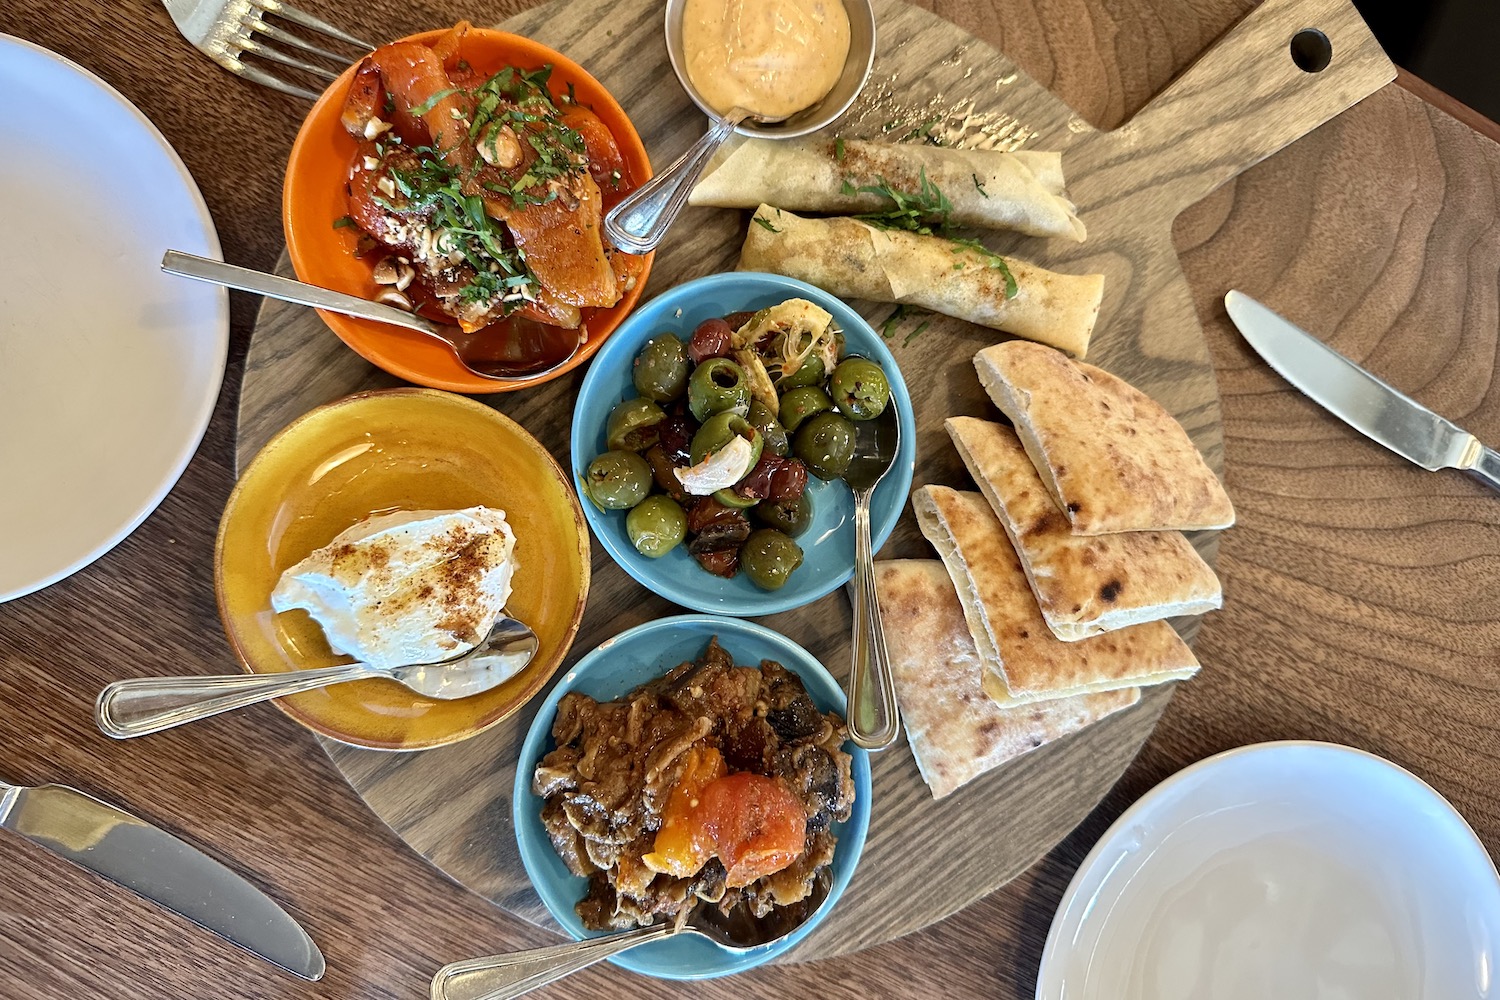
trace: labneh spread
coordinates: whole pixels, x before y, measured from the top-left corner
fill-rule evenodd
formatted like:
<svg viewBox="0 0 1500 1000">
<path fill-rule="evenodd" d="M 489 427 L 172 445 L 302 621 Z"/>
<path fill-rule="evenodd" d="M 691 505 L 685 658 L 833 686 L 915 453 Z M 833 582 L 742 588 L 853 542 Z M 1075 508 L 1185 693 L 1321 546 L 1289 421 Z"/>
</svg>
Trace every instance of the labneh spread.
<svg viewBox="0 0 1500 1000">
<path fill-rule="evenodd" d="M 437 662 L 467 652 L 484 638 L 509 600 L 515 566 L 514 535 L 502 511 L 480 506 L 454 511 L 404 511 L 369 517 L 348 529 L 283 573 L 270 598 L 276 612 L 304 609 L 322 626 L 331 648 L 378 667 Z"/>
</svg>

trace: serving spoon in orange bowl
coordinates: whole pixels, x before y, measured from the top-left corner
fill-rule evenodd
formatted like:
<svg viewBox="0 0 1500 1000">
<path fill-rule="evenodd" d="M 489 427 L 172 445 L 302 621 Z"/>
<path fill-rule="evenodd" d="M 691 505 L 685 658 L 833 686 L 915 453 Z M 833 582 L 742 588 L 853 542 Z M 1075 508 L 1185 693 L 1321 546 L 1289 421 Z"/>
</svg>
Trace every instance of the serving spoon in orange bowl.
<svg viewBox="0 0 1500 1000">
<path fill-rule="evenodd" d="M 414 331 L 445 343 L 462 366 L 475 376 L 499 383 L 529 381 L 564 366 L 577 354 L 583 342 L 582 332 L 534 323 L 512 325 L 512 336 L 502 338 L 489 337 L 484 331 L 464 333 L 457 326 L 436 322 L 411 311 L 304 282 L 169 249 L 162 258 L 162 270 L 172 274 Z"/>
</svg>

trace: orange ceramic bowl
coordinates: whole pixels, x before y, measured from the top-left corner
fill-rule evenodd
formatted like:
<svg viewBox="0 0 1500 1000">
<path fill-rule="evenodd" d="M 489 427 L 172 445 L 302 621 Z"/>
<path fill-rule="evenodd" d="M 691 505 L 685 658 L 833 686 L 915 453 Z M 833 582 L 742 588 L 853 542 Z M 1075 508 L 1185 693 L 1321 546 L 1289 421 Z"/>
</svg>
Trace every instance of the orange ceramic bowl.
<svg viewBox="0 0 1500 1000">
<path fill-rule="evenodd" d="M 356 66 L 349 67 L 320 97 L 303 123 L 291 150 L 283 191 L 283 225 L 291 261 L 300 280 L 372 299 L 381 288 L 373 281 L 372 263 L 353 256 L 359 234 L 354 227 L 335 228 L 333 223 L 348 214 L 347 182 L 358 144 L 340 125 L 341 112 Z M 464 368 L 446 346 L 419 333 L 319 310 L 321 318 L 347 346 L 383 370 L 419 385 L 458 392 L 486 394 L 523 388 L 554 378 L 587 361 L 633 308 L 643 292 L 650 269 L 650 257 L 635 286 L 609 309 L 583 309 L 585 342 L 566 366 L 534 378 L 502 383 L 477 377 Z M 595 78 L 559 52 L 525 37 L 490 29 L 470 28 L 460 45 L 460 55 L 481 71 L 495 72 L 508 64 L 527 71 L 551 64 L 549 87 L 555 98 L 567 95 L 571 83 L 578 102 L 592 108 L 610 130 L 628 168 L 628 187 L 639 186 L 651 177 L 651 167 L 641 139 L 620 105 Z M 406 40 L 429 43 L 446 33 L 446 29 L 415 34 Z"/>
<path fill-rule="evenodd" d="M 315 668 L 349 660 L 331 650 L 320 627 L 304 610 L 274 613 L 269 598 L 282 573 L 347 528 L 373 514 L 402 510 L 460 509 L 481 504 L 503 510 L 516 535 L 514 588 L 506 612 L 530 625 L 540 640 L 536 656 L 519 674 L 484 694 L 450 701 L 425 698 L 386 678 L 355 681 L 277 700 L 275 705 L 313 731 L 347 744 L 374 749 L 413 750 L 439 746 L 474 736 L 520 709 L 553 675 L 570 647 L 582 617 L 590 579 L 589 537 L 577 498 L 565 473 L 546 449 L 514 421 L 476 400 L 426 389 L 404 388 L 357 394 L 312 410 L 279 432 L 245 469 L 223 512 L 216 545 L 215 580 L 220 613 L 229 641 L 247 671 L 259 673 Z"/>
</svg>

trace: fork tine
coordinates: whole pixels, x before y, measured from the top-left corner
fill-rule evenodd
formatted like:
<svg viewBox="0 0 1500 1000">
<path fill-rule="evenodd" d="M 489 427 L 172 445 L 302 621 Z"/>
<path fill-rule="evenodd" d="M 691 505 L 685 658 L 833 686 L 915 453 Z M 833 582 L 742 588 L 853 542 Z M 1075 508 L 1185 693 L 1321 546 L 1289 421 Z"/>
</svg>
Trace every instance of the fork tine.
<svg viewBox="0 0 1500 1000">
<path fill-rule="evenodd" d="M 349 57 L 332 52 L 312 44 L 287 31 L 268 23 L 258 14 L 245 16 L 241 22 L 244 28 L 264 35 L 269 38 L 330 60 L 343 68 L 353 61 Z"/>
<path fill-rule="evenodd" d="M 247 80 L 287 94 L 315 101 L 321 96 L 317 93 L 305 88 L 288 83 L 255 67 L 248 66 L 236 60 L 232 63 L 221 63 L 228 69 Z"/>
<path fill-rule="evenodd" d="M 246 37 L 242 45 L 242 51 L 296 68 L 330 81 L 337 79 L 338 74 L 316 65 L 288 55 L 268 46 L 263 45 L 254 39 Z"/>
<path fill-rule="evenodd" d="M 277 0 L 251 0 L 267 12 L 279 15 L 300 25 L 356 46 L 365 51 L 373 50 L 374 46 L 294 7 Z"/>
</svg>

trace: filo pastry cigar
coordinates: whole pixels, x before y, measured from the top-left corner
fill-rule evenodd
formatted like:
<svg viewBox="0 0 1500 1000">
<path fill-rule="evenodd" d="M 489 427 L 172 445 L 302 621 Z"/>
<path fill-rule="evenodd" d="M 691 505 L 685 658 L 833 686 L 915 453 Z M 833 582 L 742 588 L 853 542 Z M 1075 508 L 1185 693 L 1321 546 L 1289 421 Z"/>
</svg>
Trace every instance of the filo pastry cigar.
<svg viewBox="0 0 1500 1000">
<path fill-rule="evenodd" d="M 923 145 L 812 138 L 800 140 L 748 139 L 720 151 L 689 196 L 690 205 L 749 209 L 765 202 L 788 210 L 835 214 L 874 213 L 892 208 L 891 199 L 857 189 L 884 185 L 896 191 L 918 192 L 925 182 L 936 187 L 951 204 L 946 221 L 954 225 L 1018 231 L 1027 235 L 1085 240 L 1085 228 L 1064 192 L 1060 153 L 961 149 Z"/>
<path fill-rule="evenodd" d="M 1014 258 L 1004 258 L 1016 285 L 1016 294 L 1007 299 L 1005 274 L 988 255 L 944 238 L 879 228 L 851 218 L 810 219 L 762 204 L 749 226 L 738 267 L 742 271 L 767 271 L 803 280 L 837 296 L 916 306 L 1051 346 L 1080 358 L 1085 355 L 1100 306 L 1105 276 L 1060 274 Z"/>
</svg>

